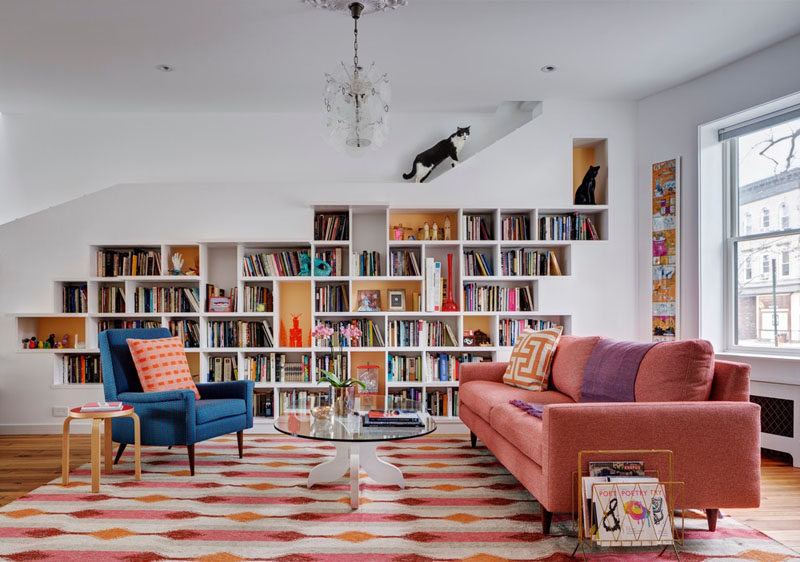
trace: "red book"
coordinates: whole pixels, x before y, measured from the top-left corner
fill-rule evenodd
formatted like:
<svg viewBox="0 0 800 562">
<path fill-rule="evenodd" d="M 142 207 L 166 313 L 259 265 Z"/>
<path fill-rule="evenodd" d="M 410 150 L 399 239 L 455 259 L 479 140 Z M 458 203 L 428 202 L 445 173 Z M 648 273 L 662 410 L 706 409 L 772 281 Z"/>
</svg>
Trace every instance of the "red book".
<svg viewBox="0 0 800 562">
<path fill-rule="evenodd" d="M 115 411 L 119 411 L 123 409 L 123 405 L 122 402 L 89 402 L 84 404 L 81 408 L 81 412 L 94 412 Z"/>
</svg>

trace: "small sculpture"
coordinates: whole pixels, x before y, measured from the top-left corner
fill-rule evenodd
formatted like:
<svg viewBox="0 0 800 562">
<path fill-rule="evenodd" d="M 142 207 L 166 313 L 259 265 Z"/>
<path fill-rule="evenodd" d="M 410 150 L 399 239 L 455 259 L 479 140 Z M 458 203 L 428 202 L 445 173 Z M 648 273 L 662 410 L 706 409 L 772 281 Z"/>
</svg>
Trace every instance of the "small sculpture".
<svg viewBox="0 0 800 562">
<path fill-rule="evenodd" d="M 314 274 L 317 276 L 330 276 L 332 272 L 331 266 L 323 260 L 319 258 L 315 258 L 315 267 Z"/>
<path fill-rule="evenodd" d="M 430 226 L 427 220 L 424 224 L 423 227 L 423 240 L 430 240 Z"/>
<path fill-rule="evenodd" d="M 394 231 L 394 239 L 397 240 L 403 240 L 404 236 L 404 228 L 402 224 L 402 223 L 392 228 Z"/>
<path fill-rule="evenodd" d="M 38 346 L 37 342 L 37 338 L 33 335 L 28 341 L 28 348 L 31 349 L 36 349 Z"/>
<path fill-rule="evenodd" d="M 439 229 L 438 225 L 435 221 L 433 224 L 431 240 L 439 240 Z"/>
<path fill-rule="evenodd" d="M 292 315 L 292 321 L 293 325 L 289 332 L 289 347 L 302 347 L 302 330 L 299 325 L 299 317 L 303 314 L 298 314 L 296 315 Z"/>
<path fill-rule="evenodd" d="M 28 349 L 30 340 L 29 338 L 24 338 L 23 340 L 22 338 L 23 349 Z"/>
<path fill-rule="evenodd" d="M 449 157 L 451 160 L 451 166 L 455 167 L 460 152 L 466 140 L 470 134 L 470 126 L 463 128 L 459 127 L 456 132 L 446 139 L 440 141 L 432 147 L 418 154 L 414 160 L 411 172 L 403 174 L 403 178 L 407 180 L 413 178 L 418 183 L 425 181 L 436 166 L 440 164 Z"/>
<path fill-rule="evenodd" d="M 69 346 L 69 335 L 65 333 L 61 340 L 61 347 L 64 348 L 68 348 Z"/>
<path fill-rule="evenodd" d="M 171 271 L 172 275 L 182 275 L 182 269 L 184 264 L 184 260 L 181 253 L 175 252 L 171 257 L 171 261 L 173 267 Z"/>
<path fill-rule="evenodd" d="M 36 347 L 39 349 L 44 349 L 44 341 L 42 340 L 38 340 L 37 343 Z"/>
<path fill-rule="evenodd" d="M 449 217 L 445 217 L 444 228 L 444 240 L 451 240 L 451 223 Z"/>
<path fill-rule="evenodd" d="M 300 253 L 300 267 L 299 276 L 311 276 L 311 259 L 308 253 Z"/>
<path fill-rule="evenodd" d="M 581 184 L 576 191 L 574 201 L 576 205 L 595 205 L 595 189 L 596 183 L 595 179 L 601 166 L 592 166 L 590 165 L 583 179 Z"/>
<path fill-rule="evenodd" d="M 47 349 L 55 349 L 56 345 L 55 344 L 55 334 L 51 333 L 45 342 L 44 348 Z"/>
</svg>

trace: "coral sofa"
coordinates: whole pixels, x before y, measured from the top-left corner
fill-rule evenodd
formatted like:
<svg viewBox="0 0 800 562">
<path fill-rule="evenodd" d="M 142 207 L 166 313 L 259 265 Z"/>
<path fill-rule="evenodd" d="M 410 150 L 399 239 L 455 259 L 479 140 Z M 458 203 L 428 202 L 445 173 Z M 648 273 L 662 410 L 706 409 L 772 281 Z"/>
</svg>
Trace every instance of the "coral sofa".
<svg viewBox="0 0 800 562">
<path fill-rule="evenodd" d="M 580 403 L 584 367 L 599 337 L 562 336 L 556 348 L 548 390 L 533 392 L 502 383 L 507 363 L 464 363 L 460 373 L 459 416 L 470 430 L 474 447 L 478 438 L 541 504 L 543 533 L 548 533 L 553 512 L 572 512 L 575 507 L 574 475 L 580 450 L 669 449 L 675 453 L 675 479 L 685 482 L 684 505 L 688 508 L 706 509 L 709 530 L 714 532 L 719 508 L 758 507 L 760 500 L 760 406 L 749 402 L 749 365 L 714 360 L 712 345 L 700 339 L 657 345 L 649 350 L 639 366 L 635 384 L 636 402 Z M 540 420 L 508 402 L 515 399 L 545 404 Z M 657 468 L 660 475 L 667 475 L 667 466 L 655 456 L 642 459 L 629 454 L 616 459 L 645 460 L 649 468 Z"/>
</svg>

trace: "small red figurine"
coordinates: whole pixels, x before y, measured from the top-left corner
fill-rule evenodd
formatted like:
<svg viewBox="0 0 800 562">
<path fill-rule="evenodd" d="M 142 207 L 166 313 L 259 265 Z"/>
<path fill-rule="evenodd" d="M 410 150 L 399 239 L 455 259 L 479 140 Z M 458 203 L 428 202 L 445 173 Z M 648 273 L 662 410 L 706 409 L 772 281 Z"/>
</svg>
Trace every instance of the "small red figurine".
<svg viewBox="0 0 800 562">
<path fill-rule="evenodd" d="M 299 325 L 299 318 L 301 314 L 296 315 L 292 315 L 292 319 L 293 325 L 289 332 L 289 347 L 303 347 L 302 338 L 302 330 Z"/>
</svg>

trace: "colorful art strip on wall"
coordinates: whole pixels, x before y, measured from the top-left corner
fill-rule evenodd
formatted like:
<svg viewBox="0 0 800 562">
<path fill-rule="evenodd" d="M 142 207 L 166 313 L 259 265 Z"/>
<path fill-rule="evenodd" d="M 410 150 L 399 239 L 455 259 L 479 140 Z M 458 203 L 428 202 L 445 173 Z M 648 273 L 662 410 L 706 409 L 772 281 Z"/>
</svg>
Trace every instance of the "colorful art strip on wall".
<svg viewBox="0 0 800 562">
<path fill-rule="evenodd" d="M 651 236 L 652 254 L 652 318 L 651 333 L 653 341 L 673 341 L 679 339 L 679 191 L 680 163 L 678 157 L 652 164 L 652 232 Z"/>
</svg>

